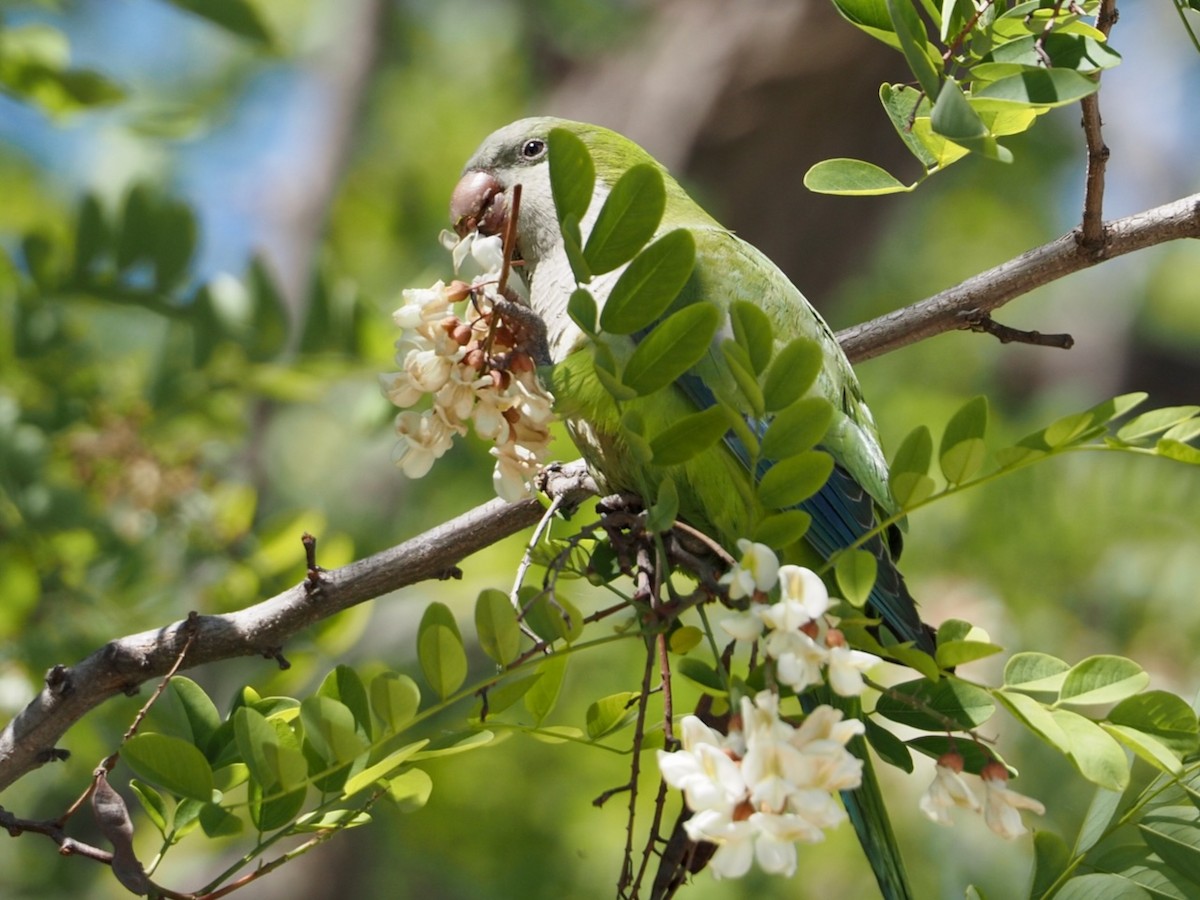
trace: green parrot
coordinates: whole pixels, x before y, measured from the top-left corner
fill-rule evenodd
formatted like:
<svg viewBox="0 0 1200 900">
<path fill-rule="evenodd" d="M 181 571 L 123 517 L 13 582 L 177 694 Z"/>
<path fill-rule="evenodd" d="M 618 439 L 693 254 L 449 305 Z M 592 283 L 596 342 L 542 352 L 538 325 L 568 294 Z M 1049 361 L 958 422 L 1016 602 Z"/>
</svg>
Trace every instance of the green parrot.
<svg viewBox="0 0 1200 900">
<path fill-rule="evenodd" d="M 666 201 L 656 236 L 685 228 L 695 241 L 695 265 L 675 307 L 689 303 L 712 303 L 724 310 L 737 300 L 754 302 L 769 317 L 778 347 L 801 335 L 819 343 L 824 363 L 811 392 L 830 401 L 834 415 L 820 446 L 834 458 L 834 469 L 822 489 L 799 505 L 812 519 L 801 547 L 789 548 L 785 561 L 811 565 L 854 543 L 894 510 L 886 464 L 872 417 L 850 365 L 827 324 L 786 276 L 764 255 L 710 217 L 646 151 L 622 135 L 598 126 L 543 116 L 516 121 L 488 136 L 467 164 L 451 199 L 451 218 L 458 232 L 504 233 L 514 187 L 521 185 L 515 247 L 532 308 L 545 323 L 557 412 L 566 420 L 569 432 L 603 489 L 654 498 L 665 469 L 641 464 L 623 437 L 618 407 L 595 374 L 592 343 L 567 314 L 568 301 L 577 286 L 556 214 L 548 159 L 552 129 L 565 129 L 579 138 L 592 156 L 596 173 L 592 201 L 580 225 L 585 241 L 607 195 L 620 176 L 636 164 L 651 163 L 663 173 Z M 732 428 L 723 440 L 670 471 L 678 492 L 680 517 L 732 549 L 738 539 L 751 536 L 755 495 L 747 450 Z M 705 357 L 671 387 L 632 402 L 645 421 L 663 426 L 713 404 L 716 396 L 726 396 L 732 379 L 718 346 L 728 329 L 718 333 Z M 893 561 L 900 544 L 893 528 L 884 539 L 877 536 L 862 545 L 876 557 L 877 577 L 868 602 L 896 637 L 931 652 L 934 644 Z M 893 839 L 868 763 L 862 787 L 843 796 L 885 897 L 910 896 Z M 601 309 L 623 267 L 594 278 L 587 286 Z M 618 349 L 631 353 L 639 335 L 622 338 Z M 747 421 L 761 435 L 763 421 Z M 759 476 L 771 463 L 758 461 Z"/>
</svg>

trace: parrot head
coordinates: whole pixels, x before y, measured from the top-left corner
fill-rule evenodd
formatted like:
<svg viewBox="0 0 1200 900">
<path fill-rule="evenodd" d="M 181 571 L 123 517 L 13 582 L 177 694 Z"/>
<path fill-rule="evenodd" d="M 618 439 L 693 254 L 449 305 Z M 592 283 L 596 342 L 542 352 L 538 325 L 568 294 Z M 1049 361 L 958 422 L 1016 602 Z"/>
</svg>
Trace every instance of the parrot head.
<svg viewBox="0 0 1200 900">
<path fill-rule="evenodd" d="M 672 198 L 698 210 L 687 195 L 648 153 L 626 137 L 599 126 L 551 117 L 521 119 L 488 135 L 464 168 L 463 175 L 451 195 L 450 214 L 454 228 L 461 237 L 475 230 L 484 235 L 503 235 L 511 211 L 514 186 L 521 185 L 520 203 L 516 226 L 516 253 L 532 277 L 539 263 L 561 248 L 562 242 L 550 182 L 549 137 L 553 129 L 569 130 L 583 141 L 592 156 L 596 175 L 590 212 L 593 219 L 615 181 L 632 166 L 648 162 L 663 171 L 670 211 Z M 586 216 L 581 225 L 586 235 L 591 223 Z"/>
</svg>

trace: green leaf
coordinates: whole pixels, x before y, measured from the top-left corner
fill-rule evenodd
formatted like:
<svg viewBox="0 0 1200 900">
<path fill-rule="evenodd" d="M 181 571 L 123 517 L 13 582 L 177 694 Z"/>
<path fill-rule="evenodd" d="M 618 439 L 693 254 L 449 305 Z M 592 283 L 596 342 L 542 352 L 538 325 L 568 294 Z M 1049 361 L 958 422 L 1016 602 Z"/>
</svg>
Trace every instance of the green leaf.
<svg viewBox="0 0 1200 900">
<path fill-rule="evenodd" d="M 1197 883 L 1192 881 L 1166 863 L 1143 842 L 1135 844 L 1121 844 L 1111 847 L 1105 845 L 1103 852 L 1090 854 L 1088 861 L 1094 867 L 1124 882 L 1128 896 L 1144 900 L 1190 900 L 1196 893 Z M 1113 882 L 1113 891 L 1119 890 L 1118 882 Z M 1080 900 L 1092 900 L 1090 895 Z"/>
<path fill-rule="evenodd" d="M 597 305 L 593 296 L 586 288 L 578 288 L 572 292 L 567 305 L 567 312 L 572 321 L 588 336 L 595 336 L 597 327 Z"/>
<path fill-rule="evenodd" d="M 525 695 L 542 676 L 539 672 L 530 675 L 504 682 L 493 686 L 487 691 L 486 697 L 487 715 L 493 715 L 498 714 L 511 706 Z"/>
<path fill-rule="evenodd" d="M 384 736 L 398 734 L 411 722 L 420 706 L 420 689 L 414 680 L 406 675 L 388 671 L 380 674 L 371 681 L 369 692 L 371 708 L 377 718 L 383 726 Z"/>
<path fill-rule="evenodd" d="M 267 46 L 272 45 L 272 38 L 254 6 L 247 0 L 168 0 L 174 5 L 214 24 L 239 37 Z"/>
<path fill-rule="evenodd" d="M 434 602 L 424 612 L 418 631 L 418 659 L 426 679 L 440 697 L 445 699 L 462 685 L 467 673 L 467 660 L 461 636 L 452 612 L 444 603 Z"/>
<path fill-rule="evenodd" d="M 748 408 L 749 414 L 755 418 L 760 418 L 765 414 L 763 394 L 746 351 L 733 338 L 721 341 L 721 351 L 729 371 L 741 394 L 745 401 L 744 409 Z"/>
<path fill-rule="evenodd" d="M 211 801 L 214 783 L 211 767 L 201 751 L 193 744 L 175 737 L 153 733 L 137 734 L 121 747 L 122 757 L 134 772 L 146 781 L 156 784 L 174 794 L 206 802 Z"/>
<path fill-rule="evenodd" d="M 1116 433 L 1117 438 L 1128 443 L 1134 443 L 1164 432 L 1181 423 L 1188 421 L 1200 413 L 1200 406 L 1178 406 L 1156 409 L 1137 416 L 1125 423 Z"/>
<path fill-rule="evenodd" d="M 676 663 L 674 668 L 677 673 L 703 688 L 708 693 L 723 696 L 727 691 L 726 684 L 713 666 L 693 657 L 685 657 Z"/>
<path fill-rule="evenodd" d="M 190 741 L 198 748 L 207 751 L 210 740 L 221 724 L 221 716 L 215 705 L 204 690 L 197 683 L 186 677 L 178 675 L 171 679 L 164 698 L 165 704 L 173 704 L 183 722 L 185 732 L 177 735 Z"/>
<path fill-rule="evenodd" d="M 1074 705 L 1085 705 L 1113 703 L 1131 696 L 1143 690 L 1149 682 L 1149 675 L 1134 661 L 1119 656 L 1097 655 L 1085 659 L 1071 668 L 1066 675 L 1059 694 L 1059 702 Z"/>
<path fill-rule="evenodd" d="M 615 370 L 615 363 L 612 358 L 611 351 L 602 343 L 597 342 L 593 358 L 593 370 L 602 387 L 617 401 L 622 402 L 636 398 L 637 393 L 623 384 Z"/>
<path fill-rule="evenodd" d="M 524 612 L 524 621 L 541 639 L 547 642 L 558 640 L 572 641 L 580 635 L 582 627 L 582 616 L 577 608 L 560 595 L 551 595 L 548 591 L 529 586 L 521 589 L 519 596 Z"/>
<path fill-rule="evenodd" d="M 602 207 L 584 248 L 584 256 L 593 275 L 599 275 L 612 270 L 632 259 L 646 244 L 658 228 L 665 206 L 665 189 L 662 174 L 654 163 L 642 163 L 633 166 L 623 173 L 612 187 Z"/>
<path fill-rule="evenodd" d="M 1138 694 L 1121 701 L 1111 710 L 1106 718 L 1110 723 L 1138 730 L 1151 735 L 1180 757 L 1192 755 L 1200 748 L 1200 726 L 1195 712 L 1183 699 L 1167 691 L 1155 690 Z"/>
<path fill-rule="evenodd" d="M 325 768 L 354 760 L 365 752 L 369 744 L 356 727 L 355 717 L 347 706 L 326 696 L 318 694 L 303 699 L 300 708 L 305 740 L 325 764 Z"/>
<path fill-rule="evenodd" d="M 560 228 L 564 249 L 573 275 L 576 281 L 581 284 L 589 282 L 593 276 L 583 254 L 582 241 L 579 219 L 573 212 L 560 216 Z"/>
<path fill-rule="evenodd" d="M 1090 873 L 1076 876 L 1067 881 L 1063 887 L 1053 895 L 1056 900 L 1151 900 L 1150 895 L 1136 885 L 1117 875 L 1105 873 Z"/>
<path fill-rule="evenodd" d="M 589 152 L 583 141 L 571 131 L 561 128 L 550 130 L 548 137 L 548 159 L 552 195 L 559 222 L 563 223 L 571 216 L 577 225 L 583 219 L 591 202 L 595 181 L 595 168 Z"/>
<path fill-rule="evenodd" d="M 251 781 L 248 786 L 248 806 L 251 820 L 257 830 L 266 833 L 290 824 L 303 807 L 307 791 L 303 788 L 286 793 L 272 795 L 255 781 Z"/>
<path fill-rule="evenodd" d="M 260 786 L 266 793 L 273 793 L 280 789 L 289 789 L 303 784 L 307 777 L 308 768 L 294 735 L 284 722 L 272 722 L 256 710 L 248 707 L 240 707 L 233 713 L 234 731 L 238 749 L 251 774 L 252 784 Z"/>
<path fill-rule="evenodd" d="M 677 628 L 670 632 L 668 640 L 668 648 L 672 654 L 684 655 L 702 643 L 704 639 L 704 632 L 698 627 L 689 625 Z"/>
<path fill-rule="evenodd" d="M 721 313 L 716 306 L 708 303 L 696 303 L 683 308 L 663 320 L 640 342 L 627 362 L 622 378 L 623 383 L 642 397 L 663 388 L 675 381 L 709 352 L 711 342 L 720 324 Z"/>
<path fill-rule="evenodd" d="M 894 85 L 884 83 L 880 88 L 879 94 L 881 103 L 899 137 L 926 170 L 933 169 L 939 165 L 939 160 L 913 131 L 912 124 L 920 109 L 928 116 L 929 102 L 923 92 L 911 86 L 898 84 Z"/>
<path fill-rule="evenodd" d="M 936 651 L 935 658 L 939 666 L 950 669 L 1002 652 L 1003 648 L 998 645 L 987 642 L 970 640 L 952 640 L 944 643 L 939 642 Z"/>
<path fill-rule="evenodd" d="M 952 751 L 961 755 L 964 760 L 964 770 L 977 775 L 984 766 L 996 760 L 996 756 L 991 749 L 973 741 L 965 741 L 960 737 L 955 737 L 944 733 L 924 735 L 905 742 L 906 746 L 936 760 L 946 753 Z"/>
<path fill-rule="evenodd" d="M 970 145 L 988 136 L 988 130 L 980 116 L 967 100 L 959 83 L 952 78 L 948 78 L 942 87 L 931 113 L 931 124 L 935 132 L 955 142 Z"/>
<path fill-rule="evenodd" d="M 877 562 L 873 554 L 866 550 L 858 549 L 838 554 L 835 569 L 836 579 L 844 599 L 853 606 L 860 608 L 865 605 L 876 580 L 877 570 Z"/>
<path fill-rule="evenodd" d="M 684 417 L 656 434 L 650 441 L 654 464 L 660 466 L 678 465 L 692 458 L 719 441 L 730 428 L 730 421 L 726 410 L 718 405 Z"/>
<path fill-rule="evenodd" d="M 155 238 L 152 248 L 157 288 L 161 293 L 167 293 L 178 285 L 184 277 L 198 241 L 197 224 L 189 206 L 179 201 L 167 200 L 160 205 L 156 215 Z"/>
<path fill-rule="evenodd" d="M 816 341 L 801 337 L 792 340 L 777 353 L 769 368 L 763 385 L 764 405 L 767 412 L 777 412 L 791 405 L 807 392 L 814 382 L 824 363 L 824 357 L 820 346 Z"/>
<path fill-rule="evenodd" d="M 1155 447 L 1155 453 L 1165 458 L 1193 465 L 1200 465 L 1200 449 L 1181 442 L 1164 438 L 1158 441 Z"/>
<path fill-rule="evenodd" d="M 914 765 L 910 749 L 903 741 L 890 731 L 876 723 L 870 716 L 864 719 L 866 740 L 883 761 L 908 773 L 913 773 Z"/>
<path fill-rule="evenodd" d="M 1092 848 L 1106 834 L 1108 827 L 1120 805 L 1122 793 L 1101 788 L 1096 788 L 1075 842 L 1073 854 L 1082 855 Z"/>
<path fill-rule="evenodd" d="M 760 502 L 769 509 L 788 509 L 818 492 L 828 479 L 833 469 L 833 458 L 823 451 L 812 450 L 783 460 L 772 465 L 762 477 L 756 489 Z"/>
<path fill-rule="evenodd" d="M 391 779 L 388 783 L 388 796 L 401 812 L 412 812 L 424 807 L 427 803 L 432 791 L 432 780 L 429 775 L 420 769 L 410 769 Z"/>
<path fill-rule="evenodd" d="M 1004 672 L 1004 686 L 1010 688 L 1014 688 L 1025 691 L 1058 693 L 1071 666 L 1067 662 L 1047 654 L 1032 652 L 1021 652 L 1013 655 L 1006 664 Z"/>
<path fill-rule="evenodd" d="M 734 338 L 746 353 L 755 375 L 761 375 L 769 363 L 774 350 L 774 331 L 769 318 L 757 304 L 746 301 L 736 300 L 730 304 L 729 315 L 734 334 Z"/>
<path fill-rule="evenodd" d="M 428 744 L 429 740 L 420 740 L 407 745 L 387 756 L 383 759 L 348 778 L 341 791 L 341 798 L 346 799 L 379 782 L 387 779 L 402 766 L 408 762 L 410 758 Z"/>
<path fill-rule="evenodd" d="M 1192 806 L 1162 807 L 1146 814 L 1138 825 L 1138 829 L 1146 843 L 1168 864 L 1192 881 L 1200 884 L 1200 813 Z"/>
<path fill-rule="evenodd" d="M 1154 737 L 1136 729 L 1101 722 L 1101 727 L 1111 736 L 1151 765 L 1170 775 L 1178 775 L 1182 770 L 1180 758 Z"/>
<path fill-rule="evenodd" d="M 894 722 L 927 731 L 946 731 L 946 719 L 954 722 L 960 729 L 971 729 L 986 722 L 994 713 L 995 707 L 987 692 L 952 676 L 947 676 L 936 682 L 920 679 L 893 686 L 878 699 L 876 712 Z"/>
<path fill-rule="evenodd" d="M 674 480 L 669 477 L 664 477 L 658 485 L 657 493 L 653 503 L 647 511 L 646 523 L 645 528 L 652 533 L 662 533 L 671 529 L 677 520 L 679 512 L 679 500 L 678 493 Z"/>
<path fill-rule="evenodd" d="M 135 778 L 130 780 L 129 785 L 154 826 L 165 838 L 168 828 L 168 810 L 165 798 L 155 789 L 150 785 Z"/>
<path fill-rule="evenodd" d="M 641 695 L 636 692 L 620 692 L 602 698 L 590 704 L 586 714 L 586 730 L 589 738 L 595 740 L 620 729 L 631 722 L 636 713 L 635 701 Z"/>
<path fill-rule="evenodd" d="M 357 672 L 349 665 L 339 664 L 327 675 L 318 690 L 318 694 L 343 704 L 352 714 L 356 730 L 369 742 L 372 736 L 371 710 L 366 688 Z"/>
<path fill-rule="evenodd" d="M 932 439 L 928 426 L 920 425 L 908 434 L 898 449 L 892 463 L 889 478 L 889 485 L 894 500 L 902 508 L 912 508 L 927 499 L 935 490 L 934 480 L 927 475 L 932 455 Z"/>
<path fill-rule="evenodd" d="M 975 96 L 980 101 L 998 101 L 1008 104 L 1023 104 L 1046 108 L 1068 105 L 1074 103 L 1098 90 L 1098 81 L 1068 69 L 1032 69 L 994 82 L 982 88 Z"/>
<path fill-rule="evenodd" d="M 675 229 L 662 236 L 639 253 L 621 274 L 611 291 L 600 317 L 600 324 L 604 330 L 614 334 L 633 334 L 649 326 L 663 314 L 680 293 L 693 271 L 695 259 L 695 242 L 691 232 L 685 229 Z"/>
<path fill-rule="evenodd" d="M 422 749 L 412 756 L 413 761 L 425 760 L 457 755 L 475 750 L 493 743 L 497 737 L 492 731 L 484 729 L 451 735 L 449 740 L 440 746 L 429 749 Z"/>
<path fill-rule="evenodd" d="M 816 193 L 849 196 L 881 195 L 912 191 L 917 183 L 906 185 L 881 167 L 862 160 L 847 158 L 834 158 L 821 161 L 811 166 L 804 176 L 803 182 L 806 188 Z"/>
<path fill-rule="evenodd" d="M 1039 830 L 1034 833 L 1034 862 L 1032 887 L 1029 893 L 1030 898 L 1038 898 L 1044 896 L 1057 880 L 1066 870 L 1071 861 L 1071 852 L 1061 837 L 1051 831 Z"/>
<path fill-rule="evenodd" d="M 773 418 L 762 438 L 761 454 L 767 459 L 778 460 L 797 455 L 815 447 L 825 435 L 833 417 L 833 407 L 824 397 L 806 397 L 798 400 L 779 411 Z"/>
<path fill-rule="evenodd" d="M 1022 693 L 1000 689 L 993 694 L 1018 720 L 1049 744 L 1064 753 L 1069 753 L 1071 743 L 1047 707 L 1037 700 Z"/>
<path fill-rule="evenodd" d="M 939 73 L 935 69 L 929 53 L 930 45 L 924 24 L 914 6 L 907 0 L 886 0 L 888 14 L 900 45 L 901 50 L 912 72 L 928 97 L 940 99 L 939 91 L 940 85 Z"/>
<path fill-rule="evenodd" d="M 199 822 L 206 836 L 210 838 L 237 836 L 244 830 L 243 820 L 226 809 L 214 803 L 206 803 L 199 812 Z"/>
<path fill-rule="evenodd" d="M 539 726 L 555 706 L 561 689 L 567 663 L 569 657 L 564 654 L 558 654 L 546 658 L 538 667 L 539 678 L 524 695 L 524 706 Z"/>
<path fill-rule="evenodd" d="M 1050 713 L 1066 737 L 1071 758 L 1083 776 L 1093 783 L 1110 790 L 1124 790 L 1129 781 L 1130 765 L 1125 752 L 1119 743 L 1098 725 L 1085 717 L 1064 709 L 1054 709 Z"/>
<path fill-rule="evenodd" d="M 986 449 L 983 439 L 987 427 L 988 411 L 986 397 L 978 396 L 964 404 L 949 420 L 944 431 L 939 451 L 939 464 L 949 484 L 960 484 L 972 477 L 981 467 L 985 457 Z"/>
<path fill-rule="evenodd" d="M 775 550 L 781 550 L 799 541 L 808 530 L 811 524 L 811 515 L 803 511 L 793 509 L 767 515 L 758 521 L 752 536 L 753 541 L 765 544 Z"/>
<path fill-rule="evenodd" d="M 502 591 L 490 588 L 482 591 L 478 596 L 475 608 L 475 622 L 478 639 L 484 652 L 501 666 L 505 666 L 517 657 L 520 647 L 520 629 L 515 610 L 508 596 Z"/>
</svg>

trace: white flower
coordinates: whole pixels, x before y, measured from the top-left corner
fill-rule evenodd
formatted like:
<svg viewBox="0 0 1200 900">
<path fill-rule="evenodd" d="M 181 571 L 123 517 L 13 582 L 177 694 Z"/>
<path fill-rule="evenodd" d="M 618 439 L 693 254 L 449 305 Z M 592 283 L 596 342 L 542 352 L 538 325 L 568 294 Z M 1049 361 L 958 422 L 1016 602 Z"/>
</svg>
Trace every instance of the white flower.
<svg viewBox="0 0 1200 900">
<path fill-rule="evenodd" d="M 683 791 L 688 808 L 694 811 L 715 811 L 731 818 L 734 807 L 744 799 L 747 792 L 740 768 L 725 747 L 721 736 L 708 727 L 697 716 L 686 716 L 681 722 L 681 741 L 683 749 L 672 752 L 659 750 L 657 754 L 658 763 L 664 782 Z M 707 820 L 717 827 L 717 820 L 712 818 L 695 823 L 693 827 L 701 829 Z"/>
<path fill-rule="evenodd" d="M 493 485 L 497 496 L 512 502 L 531 495 L 532 491 L 532 481 L 539 468 L 539 457 L 533 450 L 519 443 L 508 443 L 491 448 L 488 452 L 497 460 L 493 475 Z"/>
<path fill-rule="evenodd" d="M 718 848 L 710 861 L 709 866 L 715 878 L 740 878 L 748 872 L 754 857 L 754 841 L 757 831 L 756 827 L 747 819 L 734 820 L 732 812 L 706 810 L 697 813 L 686 821 L 683 827 L 692 841 L 707 841 L 717 844 Z"/>
<path fill-rule="evenodd" d="M 797 692 L 822 681 L 821 668 L 827 661 L 829 651 L 802 631 L 773 630 L 766 636 L 765 647 L 767 654 L 776 660 L 776 677 Z"/>
<path fill-rule="evenodd" d="M 753 609 L 734 613 L 721 619 L 718 624 L 727 633 L 736 640 L 743 641 L 752 641 L 761 636 L 763 629 L 763 620 Z"/>
<path fill-rule="evenodd" d="M 827 663 L 828 667 L 827 675 L 831 690 L 840 696 L 849 697 L 861 695 L 865 687 L 863 674 L 879 662 L 879 657 L 869 653 L 853 649 L 842 643 L 829 646 Z"/>
<path fill-rule="evenodd" d="M 843 720 L 843 713 L 828 705 L 821 705 L 811 711 L 796 731 L 791 743 L 803 752 L 806 771 L 802 777 L 797 775 L 795 782 L 799 788 L 812 788 L 830 792 L 851 789 L 861 785 L 863 762 L 845 749 L 845 745 L 853 738 L 864 733 L 866 725 L 859 719 Z"/>
<path fill-rule="evenodd" d="M 943 825 L 952 825 L 949 810 L 955 807 L 966 808 L 976 812 L 980 811 L 980 804 L 961 774 L 964 762 L 962 756 L 955 751 L 944 753 L 937 761 L 934 780 L 918 802 L 922 812 L 933 821 Z"/>
<path fill-rule="evenodd" d="M 433 287 L 426 289 L 409 289 L 402 292 L 403 303 L 393 314 L 394 323 L 402 329 L 424 333 L 429 327 L 437 324 L 451 315 L 450 302 L 446 286 L 439 280 Z"/>
<path fill-rule="evenodd" d="M 721 584 L 729 586 L 729 595 L 731 600 L 736 600 L 769 590 L 775 585 L 780 569 L 778 560 L 773 551 L 765 544 L 755 543 L 745 539 L 738 539 L 737 546 L 742 558 L 719 580 Z"/>
<path fill-rule="evenodd" d="M 983 767 L 981 774 L 985 788 L 984 811 L 985 822 L 992 831 L 1005 838 L 1013 838 L 1025 834 L 1027 830 L 1022 822 L 1018 810 L 1027 809 L 1038 815 L 1044 814 L 1046 808 L 1039 801 L 1008 789 L 1007 785 L 1008 773 L 1003 764 L 993 761 Z"/>
<path fill-rule="evenodd" d="M 810 569 L 793 565 L 785 565 L 780 568 L 778 573 L 781 590 L 781 602 L 773 605 L 768 612 L 762 614 L 770 627 L 782 629 L 798 628 L 823 616 L 829 607 L 829 595 L 822 580 Z"/>
<path fill-rule="evenodd" d="M 448 421 L 460 425 L 470 418 L 475 407 L 479 388 L 485 384 L 491 384 L 491 378 L 480 378 L 476 371 L 465 365 L 454 365 L 445 382 L 435 395 L 435 402 L 443 411 Z"/>
<path fill-rule="evenodd" d="M 428 473 L 434 462 L 448 450 L 452 443 L 452 429 L 433 409 L 420 413 L 411 410 L 399 413 L 395 421 L 395 430 L 400 439 L 393 453 L 393 458 L 397 466 L 410 478 L 419 478 Z"/>
</svg>

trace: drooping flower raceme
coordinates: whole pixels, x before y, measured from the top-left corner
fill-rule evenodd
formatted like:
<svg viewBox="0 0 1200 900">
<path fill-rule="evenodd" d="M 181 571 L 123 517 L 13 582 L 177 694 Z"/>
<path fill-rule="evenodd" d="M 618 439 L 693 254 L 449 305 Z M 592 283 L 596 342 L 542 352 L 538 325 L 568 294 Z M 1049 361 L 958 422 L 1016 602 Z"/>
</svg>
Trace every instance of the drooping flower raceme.
<svg viewBox="0 0 1200 900">
<path fill-rule="evenodd" d="M 404 410 L 395 419 L 399 440 L 393 457 L 407 477 L 421 478 L 471 424 L 478 436 L 495 444 L 490 451 L 496 459 L 493 481 L 497 494 L 511 501 L 530 494 L 534 477 L 547 455 L 553 398 L 539 382 L 532 359 L 522 348 L 520 325 L 506 321 L 497 309 L 503 255 L 500 237 L 481 237 L 474 232 L 461 240 L 447 233 L 442 236 L 460 279 L 447 285 L 440 281 L 429 288 L 403 291 L 403 303 L 392 316 L 402 334 L 396 342 L 398 371 L 381 376 L 381 387 L 390 401 Z M 519 299 L 525 294 L 518 274 L 509 272 L 506 300 Z M 410 408 L 422 402 L 429 397 L 430 407 L 419 412 Z"/>
<path fill-rule="evenodd" d="M 862 721 L 842 719 L 842 712 L 820 705 L 797 728 L 779 715 L 777 694 L 767 690 L 741 700 L 741 728 L 723 737 L 691 715 L 681 722 L 683 749 L 675 752 L 658 751 L 658 761 L 665 782 L 682 790 L 692 816 L 684 825 L 690 839 L 718 845 L 710 865 L 716 877 L 738 877 L 745 874 L 755 860 L 764 871 L 791 876 L 797 868 L 796 842 L 815 843 L 824 840 L 825 832 L 847 818 L 834 793 L 859 786 L 863 764 L 844 748 L 848 740 L 864 731 Z"/>
<path fill-rule="evenodd" d="M 877 656 L 848 647 L 840 631 L 828 628 L 825 618 L 830 605 L 829 595 L 820 577 L 810 569 L 794 565 L 781 565 L 773 552 L 765 545 L 739 539 L 738 548 L 743 555 L 720 581 L 727 587 L 731 601 L 749 597 L 752 601 L 748 609 L 726 617 L 719 622 L 722 629 L 738 641 L 754 641 L 765 635 L 763 646 L 768 656 L 775 661 L 775 677 L 796 692 L 827 681 L 834 692 L 842 696 L 859 696 L 865 688 L 863 673 L 880 661 Z M 778 585 L 778 598 L 775 602 L 756 602 L 764 599 Z"/>
</svg>

